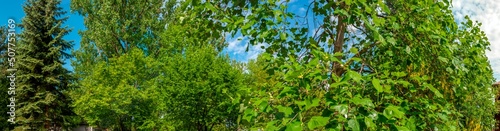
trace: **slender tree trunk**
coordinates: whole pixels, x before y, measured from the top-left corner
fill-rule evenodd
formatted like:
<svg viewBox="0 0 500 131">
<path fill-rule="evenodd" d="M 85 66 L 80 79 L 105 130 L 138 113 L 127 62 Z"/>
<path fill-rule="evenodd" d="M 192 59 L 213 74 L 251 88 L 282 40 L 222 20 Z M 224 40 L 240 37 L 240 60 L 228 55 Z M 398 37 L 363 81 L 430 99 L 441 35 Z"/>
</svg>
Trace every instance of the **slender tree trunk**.
<svg viewBox="0 0 500 131">
<path fill-rule="evenodd" d="M 338 15 L 337 17 L 336 36 L 332 35 L 332 37 L 336 37 L 334 38 L 335 42 L 333 43 L 334 45 L 334 49 L 333 53 L 342 53 L 343 49 L 344 41 L 344 37 L 346 29 L 347 24 L 344 22 L 342 22 L 346 19 L 345 16 Z M 345 70 L 343 66 L 340 62 L 332 62 L 332 75 L 334 74 L 338 76 L 341 76 L 345 71 Z M 340 8 L 345 8 L 345 3 L 341 2 L 340 4 Z M 337 56 L 338 61 L 339 60 L 342 60 L 342 56 Z M 328 1 L 331 2 L 333 1 Z"/>
<path fill-rule="evenodd" d="M 42 120 L 44 121 L 45 130 L 49 130 L 50 126 L 50 121 L 46 120 Z M 48 106 L 45 106 L 45 119 L 49 118 L 49 115 L 48 110 L 49 110 Z"/>
</svg>

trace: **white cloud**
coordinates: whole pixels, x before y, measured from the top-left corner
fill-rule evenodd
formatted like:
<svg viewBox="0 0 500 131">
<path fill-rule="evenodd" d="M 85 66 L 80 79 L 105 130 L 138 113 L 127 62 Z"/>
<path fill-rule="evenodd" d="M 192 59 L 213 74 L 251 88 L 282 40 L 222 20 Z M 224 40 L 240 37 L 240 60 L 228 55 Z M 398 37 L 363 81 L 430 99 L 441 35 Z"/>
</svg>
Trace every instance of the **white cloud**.
<svg viewBox="0 0 500 131">
<path fill-rule="evenodd" d="M 350 25 L 347 26 L 347 31 L 350 33 L 356 33 L 358 30 L 356 27 L 350 24 Z"/>
<path fill-rule="evenodd" d="M 286 2 L 289 4 L 295 3 L 297 0 L 290 0 L 287 2 L 287 0 L 281 0 L 278 2 L 276 3 L 279 4 L 286 3 Z"/>
<path fill-rule="evenodd" d="M 244 38 L 240 36 L 240 37 L 235 38 L 229 41 L 228 43 L 229 45 L 227 46 L 227 50 L 231 52 L 233 55 L 243 53 L 241 52 L 245 52 L 245 47 L 243 47 L 243 44 L 240 39 L 242 39 Z"/>
<path fill-rule="evenodd" d="M 246 51 L 248 45 L 248 41 L 247 39 L 240 36 L 240 37 L 233 38 L 229 38 L 228 41 L 228 45 L 224 51 L 224 53 L 226 53 L 230 55 L 230 57 L 234 59 L 239 61 L 246 62 L 251 59 L 256 59 L 258 55 L 264 51 L 265 50 L 261 49 L 261 46 L 263 46 L 267 47 L 267 44 L 263 44 L 263 43 L 248 47 L 248 51 Z"/>
<path fill-rule="evenodd" d="M 453 0 L 453 12 L 456 19 L 461 19 L 468 14 L 472 20 L 476 21 L 476 20 L 482 23 L 481 30 L 485 32 L 490 42 L 491 46 L 490 45 L 491 51 L 487 51 L 486 55 L 488 56 L 491 65 L 493 69 L 494 75 L 497 80 L 500 80 L 500 20 L 500 1 L 496 0 Z"/>
<path fill-rule="evenodd" d="M 306 9 L 304 7 L 300 7 L 299 10 L 299 12 L 304 13 L 306 12 Z"/>
</svg>

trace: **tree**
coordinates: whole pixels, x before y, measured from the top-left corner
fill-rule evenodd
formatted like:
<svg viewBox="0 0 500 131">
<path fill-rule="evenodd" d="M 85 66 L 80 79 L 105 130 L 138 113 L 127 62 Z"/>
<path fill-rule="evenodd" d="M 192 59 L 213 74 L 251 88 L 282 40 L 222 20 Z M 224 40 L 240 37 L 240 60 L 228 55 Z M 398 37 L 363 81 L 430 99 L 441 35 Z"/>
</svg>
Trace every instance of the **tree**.
<svg viewBox="0 0 500 131">
<path fill-rule="evenodd" d="M 476 24 L 467 18 L 461 25 L 457 24 L 451 12 L 449 1 L 412 1 L 348 0 L 342 1 L 320 0 L 311 1 L 308 9 L 314 17 L 322 21 L 316 21 L 318 26 L 309 34 L 309 24 L 301 24 L 298 19 L 302 18 L 291 12 L 285 2 L 274 0 L 244 2 L 230 1 L 192 1 L 201 7 L 206 7 L 213 11 L 209 17 L 219 19 L 221 24 L 233 33 L 239 32 L 250 40 L 248 44 L 269 43 L 263 58 L 270 62 L 269 66 L 276 72 L 284 72 L 284 77 L 272 88 L 279 91 L 279 95 L 261 96 L 246 103 L 247 108 L 242 115 L 244 120 L 255 124 L 255 128 L 265 128 L 269 130 L 320 130 L 324 129 L 351 130 L 456 130 L 481 128 L 488 131 L 493 125 L 493 108 L 491 85 L 493 79 L 490 66 L 484 53 L 489 44 L 485 35 L 479 28 L 480 24 Z M 258 117 L 266 117 L 271 120 L 259 124 Z M 279 103 L 280 100 L 287 101 L 293 104 Z M 265 92 L 269 89 L 263 88 L 260 92 Z M 472 100 L 481 100 L 474 104 Z"/>
<path fill-rule="evenodd" d="M 81 32 L 82 40 L 80 50 L 74 52 L 76 59 L 71 63 L 75 68 L 75 74 L 78 79 L 75 85 L 80 88 L 72 91 L 71 95 L 75 100 L 74 105 L 76 113 L 84 118 L 89 124 L 104 128 L 120 130 L 132 130 L 136 129 L 147 130 L 165 130 L 174 128 L 178 121 L 166 120 L 167 113 L 178 115 L 181 113 L 190 114 L 198 113 L 191 110 L 180 112 L 169 112 L 170 106 L 166 106 L 169 100 L 164 91 L 175 88 L 164 84 L 164 81 L 171 81 L 163 78 L 176 72 L 164 67 L 171 63 L 184 59 L 183 55 L 194 55 L 194 48 L 203 48 L 207 45 L 214 44 L 220 44 L 223 39 L 215 35 L 209 30 L 203 30 L 210 21 L 202 19 L 190 18 L 181 19 L 181 17 L 190 16 L 194 12 L 185 12 L 176 7 L 176 1 L 167 1 L 163 3 L 159 1 L 109 1 L 101 2 L 82 0 L 72 1 L 72 9 L 85 16 L 87 30 Z M 213 122 L 202 123 L 198 125 L 208 127 L 207 124 L 224 127 L 220 125 L 222 117 L 217 116 L 218 119 Z M 203 64 L 210 64 L 209 61 L 198 60 Z M 219 93 L 216 98 L 228 98 Z M 208 56 L 218 54 L 213 52 L 204 55 Z M 209 86 L 200 86 L 200 88 L 209 88 Z M 221 99 L 222 101 L 227 103 L 227 99 Z M 123 8 L 117 8 L 113 5 L 117 5 Z M 213 106 L 214 102 L 207 105 Z M 224 61 L 217 59 L 219 63 Z M 197 73 L 195 72 L 182 72 L 186 73 Z M 179 78 L 179 82 L 185 81 Z M 165 4 L 165 8 L 160 7 Z M 188 87 L 178 86 L 184 88 Z"/>
<path fill-rule="evenodd" d="M 274 97 L 279 95 L 280 91 L 272 87 L 279 86 L 280 81 L 283 76 L 283 72 L 274 72 L 272 66 L 263 57 L 263 55 L 259 55 L 256 59 L 252 59 L 243 65 L 243 70 L 244 80 L 243 84 L 247 86 L 239 89 L 237 97 L 235 100 L 239 103 L 245 103 L 252 102 L 263 103 L 267 104 L 267 101 L 259 101 L 261 97 L 272 96 Z M 240 121 L 239 128 L 249 128 L 253 126 L 265 126 L 266 122 L 270 122 L 273 118 L 267 116 L 272 115 L 264 113 L 255 119 L 260 122 L 256 123 L 249 123 L 245 121 Z M 284 99 L 281 99 L 271 104 L 280 104 L 284 105 L 291 104 Z M 240 119 L 244 119 L 246 117 L 240 117 Z M 265 109 L 260 108 L 264 111 Z"/>
<path fill-rule="evenodd" d="M 217 129 L 235 129 L 238 112 L 238 104 L 232 103 L 231 98 L 235 96 L 235 92 L 242 87 L 242 78 L 241 71 L 231 65 L 228 57 L 218 56 L 218 52 L 211 46 L 203 46 L 202 48 L 196 47 L 188 47 L 184 53 L 167 58 L 162 70 L 165 74 L 161 76 L 161 80 L 159 86 L 163 93 L 166 107 L 164 116 L 167 120 L 178 124 L 174 126 L 176 130 L 199 130 L 204 131 Z"/>
<path fill-rule="evenodd" d="M 139 49 L 133 47 L 130 52 L 116 58 L 109 58 L 107 62 L 102 61 L 96 64 L 91 75 L 83 78 L 78 83 L 80 88 L 73 91 L 71 96 L 76 100 L 73 104 L 75 112 L 91 125 L 96 125 L 103 128 L 122 130 L 128 130 L 146 128 L 148 123 L 147 122 L 149 119 L 156 120 L 160 117 L 153 118 L 157 115 L 153 113 L 159 104 L 155 103 L 156 95 L 152 92 L 154 88 L 153 83 L 158 79 L 146 78 L 155 72 L 157 63 L 150 57 L 145 57 L 143 52 Z"/>
<path fill-rule="evenodd" d="M 146 54 L 155 54 L 158 48 L 157 37 L 164 27 L 160 15 L 165 12 L 165 8 L 160 7 L 164 5 L 162 1 L 152 0 L 122 1 L 102 1 L 80 0 L 71 1 L 71 9 L 83 16 L 86 22 L 84 24 L 87 30 L 80 31 L 80 35 L 82 36 L 82 47 L 90 46 L 99 52 L 99 56 L 106 59 L 107 58 L 118 57 L 127 52 L 134 47 L 140 47 Z M 163 15 L 164 17 L 168 17 L 167 15 Z"/>
<path fill-rule="evenodd" d="M 200 130 L 244 128 L 274 130 L 452 130 L 492 129 L 493 123 L 494 105 L 491 99 L 492 93 L 491 84 L 493 79 L 490 66 L 484 53 L 490 44 L 478 24 L 466 18 L 463 23 L 457 24 L 451 12 L 449 1 L 345 0 L 341 1 L 325 0 L 312 0 L 307 7 L 308 13 L 302 17 L 289 11 L 287 1 L 277 0 L 256 0 L 250 1 L 228 0 L 212 1 L 208 0 L 170 1 L 95 1 L 79 0 L 72 2 L 72 8 L 84 16 L 88 30 L 82 32 L 81 50 L 75 52 L 76 59 L 73 63 L 78 79 L 76 85 L 82 87 L 72 92 L 75 101 L 76 112 L 93 125 L 120 130 Z M 263 45 L 266 50 L 255 63 L 250 61 L 242 77 L 241 66 L 217 55 L 226 44 L 225 40 L 226 34 L 240 34 L 249 40 L 248 45 Z M 314 24 L 300 22 L 314 20 Z M 242 114 L 236 118 L 236 111 Z"/>
<path fill-rule="evenodd" d="M 5 26 L 1 26 L 3 27 L 0 27 L 0 55 L 1 53 L 0 61 L 0 65 L 2 65 L 0 68 L 0 77 L 3 79 L 0 79 L 0 84 L 6 88 L 0 88 L 0 98 L 5 98 L 1 100 L 0 101 L 0 105 L 9 105 L 10 103 L 8 91 L 9 91 L 7 87 L 10 86 L 10 80 L 6 77 L 11 73 L 7 71 L 8 67 L 9 67 L 8 56 L 8 41 L 7 37 L 9 32 Z M 0 123 L 0 130 L 9 130 L 13 129 L 13 125 L 8 122 L 7 122 L 10 117 L 10 115 L 5 113 L 2 115 L 0 115 L 0 121 L 6 121 L 2 123 Z M 10 112 L 9 108 L 2 108 L 1 107 L 0 112 Z"/>
<path fill-rule="evenodd" d="M 20 39 L 16 57 L 16 63 L 18 84 L 16 91 L 17 108 L 16 112 L 18 129 L 26 129 L 31 128 L 33 129 L 56 130 L 66 129 L 69 124 L 70 117 L 74 114 L 69 106 L 71 102 L 66 92 L 69 87 L 68 85 L 71 79 L 70 72 L 62 67 L 64 59 L 70 58 L 72 56 L 65 52 L 72 47 L 72 43 L 63 39 L 63 36 L 67 35 L 70 30 L 66 27 L 61 27 L 67 17 L 59 18 L 65 13 L 59 5 L 61 1 L 55 0 L 29 0 L 23 7 L 26 15 L 22 20 L 20 26 L 23 30 L 20 35 Z"/>
<path fill-rule="evenodd" d="M 74 106 L 76 113 L 84 118 L 89 124 L 107 128 L 120 130 L 143 129 L 158 130 L 157 126 L 164 125 L 159 122 L 157 108 L 152 106 L 158 103 L 150 102 L 156 97 L 154 92 L 150 92 L 156 77 L 159 75 L 153 67 L 141 68 L 134 63 L 154 62 L 153 58 L 159 53 L 159 35 L 164 27 L 160 15 L 164 9 L 159 8 L 163 5 L 162 1 L 141 0 L 137 1 L 101 1 L 75 0 L 71 2 L 71 9 L 75 11 L 84 17 L 86 29 L 80 32 L 82 38 L 80 50 L 74 51 L 75 59 L 72 64 L 75 70 L 75 75 L 78 79 L 74 84 L 81 89 L 71 91 L 72 96 L 75 100 Z M 100 103 L 104 101 L 110 102 L 109 107 Z M 110 92 L 102 92 L 95 89 L 101 89 Z M 117 78 L 103 78 L 110 76 Z M 121 93 L 120 97 L 114 96 Z M 125 64 L 128 66 L 122 66 L 119 64 Z M 97 80 L 103 83 L 95 83 Z M 80 93 L 90 93 L 94 94 L 82 94 Z M 105 106 L 107 108 L 96 108 Z M 127 97 L 133 95 L 135 97 Z M 108 94 L 112 92 L 115 94 Z"/>
</svg>

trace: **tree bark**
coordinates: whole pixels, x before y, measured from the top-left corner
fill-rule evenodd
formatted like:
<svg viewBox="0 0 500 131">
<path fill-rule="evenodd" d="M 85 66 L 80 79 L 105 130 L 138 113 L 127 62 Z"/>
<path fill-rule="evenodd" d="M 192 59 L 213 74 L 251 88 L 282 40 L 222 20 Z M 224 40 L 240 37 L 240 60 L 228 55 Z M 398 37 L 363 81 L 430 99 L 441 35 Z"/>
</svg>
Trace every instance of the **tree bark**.
<svg viewBox="0 0 500 131">
<path fill-rule="evenodd" d="M 344 22 L 342 22 L 346 19 L 345 16 L 339 15 L 336 17 L 338 18 L 337 21 L 336 33 L 334 45 L 334 49 L 333 54 L 338 53 L 342 53 L 343 49 L 345 33 L 347 24 Z M 338 76 L 341 76 L 345 71 L 345 70 L 342 64 L 339 62 L 333 62 L 332 76 L 334 74 Z M 345 5 L 342 1 L 340 4 L 340 9 L 344 9 L 345 7 Z M 337 58 L 340 62 L 342 59 L 342 56 L 337 56 Z M 336 7 L 331 7 L 334 8 Z"/>
</svg>

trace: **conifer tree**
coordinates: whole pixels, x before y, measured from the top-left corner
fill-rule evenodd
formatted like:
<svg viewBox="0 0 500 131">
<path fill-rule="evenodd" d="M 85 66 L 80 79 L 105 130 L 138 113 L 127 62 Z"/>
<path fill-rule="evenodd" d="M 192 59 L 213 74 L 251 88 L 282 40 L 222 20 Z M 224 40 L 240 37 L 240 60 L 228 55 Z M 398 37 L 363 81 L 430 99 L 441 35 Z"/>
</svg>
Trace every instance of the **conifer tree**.
<svg viewBox="0 0 500 131">
<path fill-rule="evenodd" d="M 13 126 L 6 121 L 9 119 L 10 115 L 6 113 L 10 110 L 4 105 L 8 105 L 10 101 L 7 99 L 11 96 L 8 95 L 9 85 L 9 80 L 7 77 L 9 73 L 8 70 L 7 72 L 9 62 L 8 61 L 7 50 L 8 52 L 8 45 L 7 36 L 8 32 L 6 27 L 2 26 L 1 28 L 0 26 L 0 84 L 2 88 L 0 88 L 0 105 L 2 105 L 2 108 L 0 108 L 1 115 L 0 116 L 0 121 L 2 121 L 0 124 L 0 130 L 8 130 Z"/>
<path fill-rule="evenodd" d="M 60 130 L 68 126 L 68 118 L 74 114 L 69 107 L 70 103 L 70 99 L 66 96 L 65 91 L 69 88 L 70 75 L 68 70 L 63 68 L 64 60 L 72 57 L 68 52 L 64 52 L 72 47 L 72 43 L 63 39 L 63 36 L 67 35 L 71 30 L 66 27 L 61 27 L 68 17 L 60 17 L 66 13 L 59 5 L 61 0 L 28 0 L 23 7 L 26 15 L 22 20 L 20 26 L 23 30 L 20 36 L 17 59 L 17 71 L 18 86 L 16 90 L 17 96 L 16 124 L 18 124 L 18 129 L 26 130 L 28 128 L 40 130 Z"/>
</svg>

